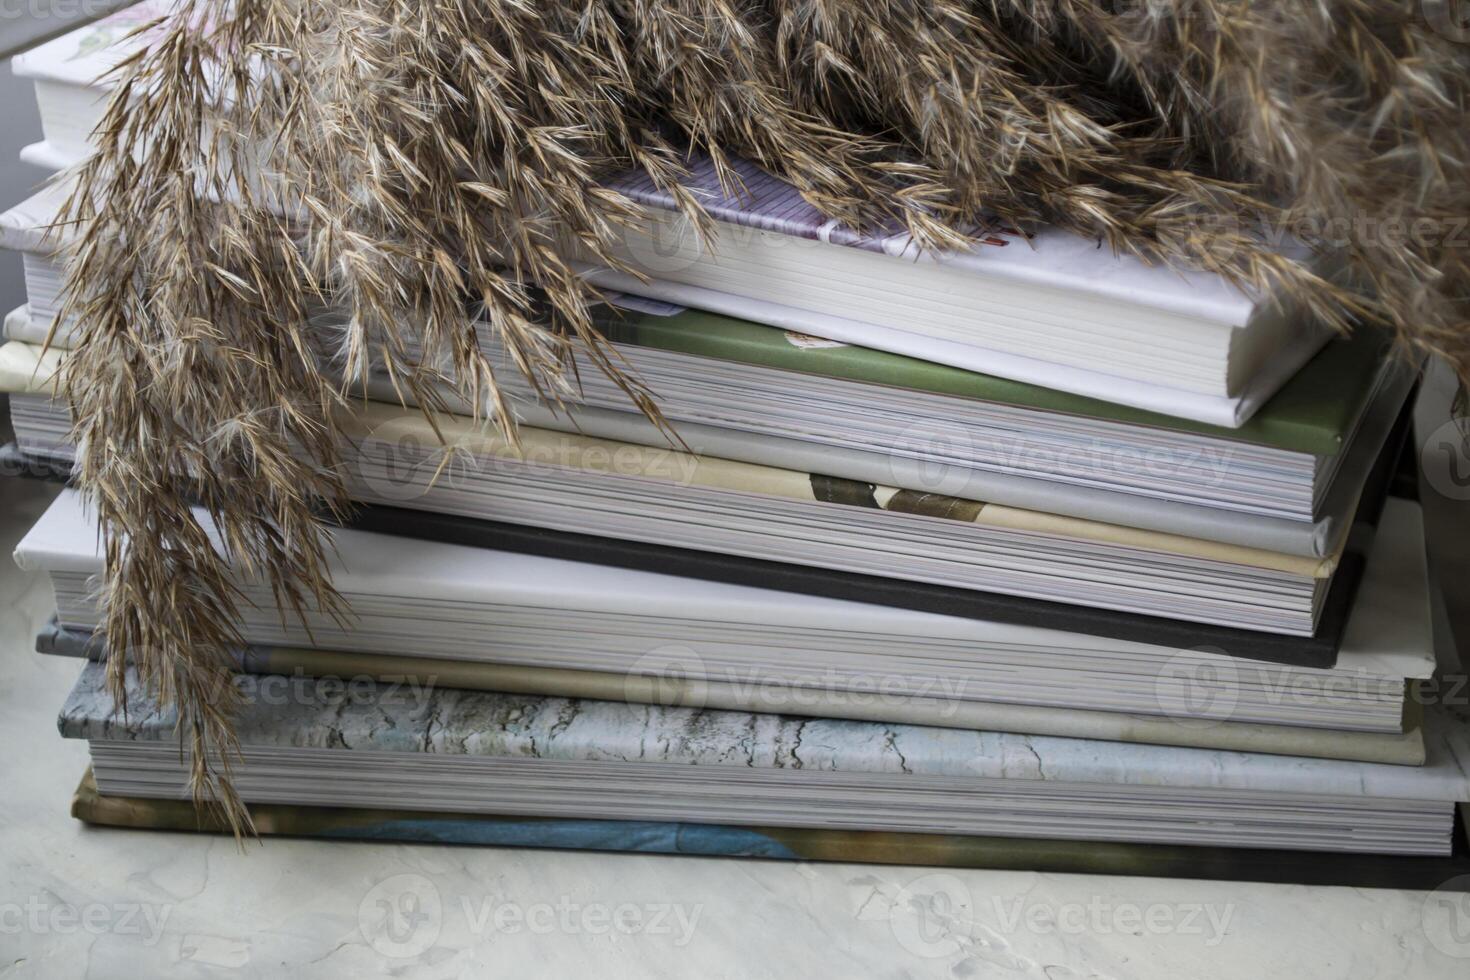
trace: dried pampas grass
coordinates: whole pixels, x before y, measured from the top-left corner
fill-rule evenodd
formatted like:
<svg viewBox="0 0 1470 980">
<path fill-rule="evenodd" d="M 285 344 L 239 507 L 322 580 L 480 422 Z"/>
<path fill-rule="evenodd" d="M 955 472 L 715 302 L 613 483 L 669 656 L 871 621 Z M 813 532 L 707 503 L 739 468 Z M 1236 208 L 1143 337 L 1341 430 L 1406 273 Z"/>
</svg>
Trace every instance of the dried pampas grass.
<svg viewBox="0 0 1470 980">
<path fill-rule="evenodd" d="M 348 381 L 381 364 L 404 392 L 432 407 L 442 380 L 507 426 L 493 370 L 477 347 L 468 310 L 498 330 L 518 367 L 553 399 L 569 391 L 568 351 L 586 349 L 647 413 L 657 409 L 592 329 L 589 292 L 556 250 L 568 235 L 599 256 L 638 210 L 596 183 L 607 172 L 641 166 L 700 221 L 698 203 L 678 190 L 685 149 L 743 156 L 795 185 L 821 210 L 854 226 L 903 225 L 928 247 L 959 247 L 982 212 L 1024 228 L 1057 223 L 1149 259 L 1218 271 L 1240 282 L 1284 291 L 1335 325 L 1376 319 L 1470 375 L 1466 312 L 1470 45 L 1425 0 L 1063 0 L 763 0 L 236 0 L 223 10 L 204 0 L 184 0 L 128 64 L 67 209 L 77 227 L 65 303 L 82 334 L 64 377 L 79 444 L 77 479 L 99 511 L 107 551 L 105 636 L 113 650 L 129 650 L 149 688 L 175 706 L 193 758 L 196 796 L 220 801 L 239 830 L 247 817 L 229 788 L 235 593 L 227 568 L 230 557 L 273 583 L 283 609 L 314 605 L 345 614 L 326 574 L 322 511 L 345 508 L 334 419 Z M 1346 253 L 1352 288 L 1326 283 L 1270 250 L 1271 236 L 1290 233 Z M 331 295 L 344 324 L 331 338 L 309 328 L 312 311 Z M 207 510 L 226 548 L 218 555 L 189 507 Z"/>
</svg>

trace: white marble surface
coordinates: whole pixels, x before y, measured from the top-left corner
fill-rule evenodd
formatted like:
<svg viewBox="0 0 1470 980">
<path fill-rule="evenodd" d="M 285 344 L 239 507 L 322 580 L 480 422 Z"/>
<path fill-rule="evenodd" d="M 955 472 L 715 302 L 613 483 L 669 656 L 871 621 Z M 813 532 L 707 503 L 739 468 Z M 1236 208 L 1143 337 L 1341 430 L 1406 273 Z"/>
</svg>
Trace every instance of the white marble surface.
<svg viewBox="0 0 1470 980">
<path fill-rule="evenodd" d="M 57 736 L 54 716 L 81 665 L 29 652 L 30 635 L 49 610 L 47 587 L 0 562 L 0 721 L 6 744 L 0 792 L 0 977 L 450 977 L 531 976 L 1088 978 L 1277 977 L 1465 977 L 1470 970 L 1470 906 L 1423 893 L 1121 878 L 467 848 L 269 840 L 244 852 L 220 837 L 87 829 L 67 817 L 67 802 L 85 763 L 85 746 Z M 0 553 L 7 553 L 50 491 L 38 484 L 0 479 Z"/>
</svg>

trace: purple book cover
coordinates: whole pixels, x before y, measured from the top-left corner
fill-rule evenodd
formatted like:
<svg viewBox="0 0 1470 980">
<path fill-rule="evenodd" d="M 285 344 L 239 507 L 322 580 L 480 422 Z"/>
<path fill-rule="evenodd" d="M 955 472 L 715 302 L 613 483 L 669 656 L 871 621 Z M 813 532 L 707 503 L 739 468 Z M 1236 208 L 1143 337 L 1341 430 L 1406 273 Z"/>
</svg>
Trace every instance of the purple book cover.
<svg viewBox="0 0 1470 980">
<path fill-rule="evenodd" d="M 898 231 L 883 235 L 863 234 L 828 218 L 801 197 L 799 190 L 741 158 L 732 158 L 730 169 L 737 175 L 740 185 L 724 191 L 711 158 L 702 155 L 685 160 L 690 175 L 682 184 L 716 220 L 745 227 L 898 256 L 916 253 L 906 232 Z M 677 207 L 672 195 L 656 186 L 645 172 L 635 171 L 609 182 L 609 187 L 646 206 L 672 211 Z M 1004 246 L 1010 242 L 998 233 L 989 233 L 977 240 L 985 245 Z"/>
</svg>

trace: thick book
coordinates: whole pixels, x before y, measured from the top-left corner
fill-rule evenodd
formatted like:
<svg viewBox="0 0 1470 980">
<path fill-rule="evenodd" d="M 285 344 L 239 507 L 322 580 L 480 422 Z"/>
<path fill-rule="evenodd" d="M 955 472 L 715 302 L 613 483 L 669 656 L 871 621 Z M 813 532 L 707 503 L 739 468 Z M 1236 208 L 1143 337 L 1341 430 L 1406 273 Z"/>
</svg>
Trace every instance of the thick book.
<svg viewBox="0 0 1470 980">
<path fill-rule="evenodd" d="M 705 580 L 892 607 L 1012 625 L 1051 629 L 1162 647 L 1221 650 L 1231 656 L 1308 667 L 1331 667 L 1335 662 L 1363 563 L 1357 552 L 1345 553 L 1322 604 L 1316 632 L 1307 636 L 1274 633 L 1033 598 L 714 551 L 697 550 L 658 543 L 385 505 L 360 507 L 344 522 L 346 527 L 390 535 L 536 555 Z"/>
<path fill-rule="evenodd" d="M 924 415 L 921 395 L 857 385 L 848 405 L 824 393 L 814 418 L 799 405 L 805 374 L 741 366 L 737 390 L 707 370 L 721 362 L 698 357 L 654 370 L 649 357 L 685 357 L 624 344 L 618 351 L 656 393 L 673 432 L 650 423 L 592 364 L 579 364 L 581 390 L 563 409 L 546 405 L 511 364 L 500 365 L 499 382 L 516 417 L 526 425 L 788 469 L 807 469 L 858 482 L 924 488 L 955 496 L 1246 547 L 1323 559 L 1338 547 L 1380 450 L 1417 375 L 1411 364 L 1385 359 L 1341 453 L 1318 456 L 1150 430 L 1124 433 L 1090 432 L 1094 420 L 1046 415 L 1017 424 L 1006 409 L 982 404 Z M 4 337 L 35 346 L 47 341 L 51 321 L 36 322 L 23 306 L 5 318 Z M 394 403 L 402 393 L 388 380 L 373 374 L 364 389 L 368 397 Z M 0 349 L 8 378 L 33 368 L 21 347 Z M 471 407 L 447 386 L 439 394 L 451 409 L 469 414 Z M 868 417 L 880 398 L 898 402 L 883 421 Z M 50 338 L 52 346 L 66 349 L 73 339 L 65 330 Z M 790 414 L 780 407 L 794 398 Z"/>
<path fill-rule="evenodd" d="M 529 424 L 654 445 L 673 445 L 676 438 L 697 452 L 766 465 L 811 466 L 844 478 L 892 484 L 1133 526 L 1297 553 L 1324 555 L 1331 550 L 1418 375 L 1414 363 L 1390 353 L 1386 338 L 1369 330 L 1329 345 L 1253 422 L 1248 438 L 1233 438 L 1240 431 L 1198 426 L 1191 430 L 1116 420 L 1102 403 L 1074 404 L 1071 412 L 1037 407 L 1051 398 L 1024 399 L 1020 404 L 930 390 L 945 387 L 983 391 L 993 379 L 870 350 L 831 344 L 727 317 L 687 310 L 665 316 L 634 312 L 605 318 L 618 352 L 654 394 L 674 436 L 639 417 L 624 393 L 589 364 L 579 364 L 580 389 L 565 412 L 544 406 L 503 356 L 496 360 L 519 417 Z M 500 354 L 488 331 L 482 344 Z"/>
<path fill-rule="evenodd" d="M 1360 515 L 1326 597 L 1315 636 L 1294 637 L 1149 616 L 1120 617 L 1112 610 L 1034 600 L 1017 594 L 999 595 L 930 582 L 920 583 L 897 578 L 888 567 L 884 575 L 829 567 L 819 569 L 793 562 L 789 544 L 777 560 L 698 550 L 685 540 L 671 547 L 654 538 L 610 537 L 606 528 L 592 534 L 551 527 L 509 523 L 490 509 L 477 519 L 446 511 L 421 510 L 422 498 L 404 502 L 404 507 L 381 505 L 360 509 L 352 519 L 352 526 L 372 531 L 633 568 L 1015 624 L 1040 626 L 1178 648 L 1208 645 L 1237 656 L 1310 666 L 1332 665 L 1361 567 L 1356 557 L 1367 546 L 1407 431 L 1408 419 L 1404 416 L 1380 460 L 1360 503 Z"/>
<path fill-rule="evenodd" d="M 1385 467 L 1353 547 L 1345 552 L 1327 597 L 1318 634 L 1311 637 L 1292 637 L 1135 615 L 883 577 L 629 540 L 383 506 L 361 507 L 352 519 L 355 527 L 371 531 L 612 566 L 638 569 L 814 596 L 822 596 L 1003 624 L 1039 627 L 1177 649 L 1211 647 L 1231 655 L 1308 666 L 1332 666 L 1341 641 L 1361 565 L 1359 554 L 1367 546 L 1388 472 Z M 49 456 L 45 462 L 65 473 L 65 463 Z"/>
<path fill-rule="evenodd" d="M 480 335 L 510 409 L 525 424 L 784 468 L 808 468 L 860 482 L 891 484 L 1232 544 L 1324 558 L 1336 546 L 1372 466 L 1418 373 L 1414 364 L 1388 351 L 1385 338 L 1369 330 L 1331 344 L 1249 425 L 1238 431 L 1200 425 L 1185 429 L 1114 420 L 1106 404 L 1075 398 L 1079 414 L 929 390 L 922 378 L 938 372 L 979 380 L 981 390 L 993 379 L 865 349 L 824 343 L 745 321 L 689 310 L 658 316 L 622 310 L 603 324 L 628 369 L 653 391 L 673 431 L 653 424 L 634 408 L 626 393 L 584 357 L 578 357 L 578 390 L 560 407 L 547 405 L 487 328 Z M 65 329 L 51 336 L 52 312 L 32 313 L 28 304 L 5 317 L 4 334 L 10 340 L 69 348 L 75 338 Z M 58 290 L 60 270 L 41 257 L 26 260 L 28 291 L 45 304 Z M 914 388 L 843 376 L 885 377 L 887 360 L 915 364 Z M 402 394 L 387 378 L 373 375 L 365 387 L 372 398 L 396 402 Z M 456 391 L 445 388 L 440 396 L 457 411 L 470 412 Z M 823 354 L 857 355 L 830 362 Z M 1050 396 L 1043 388 L 1006 383 Z"/>
<path fill-rule="evenodd" d="M 44 140 L 21 149 L 21 160 L 51 170 L 63 170 L 89 154 L 91 134 L 101 120 L 111 88 L 108 72 L 149 39 L 148 26 L 171 11 L 173 5 L 166 0 L 148 0 L 125 6 L 126 0 L 101 0 L 79 6 L 89 11 L 86 17 L 71 16 L 74 21 L 91 20 L 108 8 L 123 7 L 109 15 L 71 29 L 11 59 L 12 72 L 33 82 Z M 51 27 L 61 30 L 67 23 L 62 18 L 52 18 Z M 59 30 L 47 30 L 49 36 Z"/>
<path fill-rule="evenodd" d="M 830 388 L 813 382 L 813 397 L 851 391 L 899 394 L 908 397 L 936 396 L 957 415 L 966 408 L 989 405 L 1035 423 L 1076 424 L 1077 419 L 1093 421 L 1099 440 L 1120 440 L 1131 434 L 1138 438 L 1197 437 L 1196 444 L 1217 443 L 1224 449 L 1256 449 L 1312 458 L 1335 456 L 1349 446 L 1358 422 L 1371 403 L 1378 377 L 1393 354 L 1389 336 L 1366 326 L 1350 336 L 1331 340 L 1249 421 L 1235 428 L 1177 418 L 1009 379 L 771 327 L 757 322 L 672 304 L 634 304 L 634 297 L 613 295 L 608 304 L 597 308 L 596 325 L 603 336 L 626 352 L 653 351 L 686 356 L 669 362 L 684 367 L 683 376 L 693 378 L 721 363 L 772 369 L 787 386 L 804 384 L 808 378 L 854 383 Z M 6 247 L 25 252 L 44 248 L 44 238 L 23 236 L 19 230 L 27 221 L 44 228 L 52 198 L 32 200 L 16 207 Z M 15 309 L 7 323 L 8 339 L 40 344 L 51 328 L 52 309 Z M 55 346 L 69 349 L 73 338 L 64 330 L 52 339 Z M 768 376 L 754 373 L 752 383 Z M 629 407 L 625 396 L 618 404 Z"/>
<path fill-rule="evenodd" d="M 660 647 L 621 671 L 618 659 L 601 654 L 606 635 L 593 634 L 583 646 L 589 666 L 546 666 L 567 661 L 549 656 L 473 660 L 255 644 L 234 651 L 240 673 L 309 677 L 343 687 L 369 681 L 410 693 L 436 687 L 765 713 L 798 712 L 808 716 L 1333 759 L 1417 766 L 1426 761 L 1418 701 L 1407 701 L 1396 730 L 1370 731 L 1306 726 L 1319 713 L 1294 709 L 1282 725 L 1245 721 L 1250 706 L 1241 706 L 1241 694 L 1257 695 L 1259 679 L 1240 667 L 1215 663 L 1170 662 L 1154 680 L 1162 715 L 1072 707 L 1059 692 L 1034 703 L 998 700 L 999 689 L 980 700 L 965 699 L 963 686 L 922 682 L 902 689 L 898 675 L 841 677 L 833 669 L 814 670 L 793 681 L 790 670 L 735 669 L 710 657 L 711 646 Z M 1360 705 L 1340 694 L 1334 707 L 1355 726 L 1371 721 L 1374 691 L 1396 704 L 1392 683 L 1369 672 L 1355 674 L 1340 666 L 1330 678 L 1275 677 L 1280 692 L 1293 683 L 1292 708 L 1326 708 L 1311 697 L 1325 685 L 1362 694 Z M 37 632 L 36 651 L 47 654 L 105 661 L 109 650 L 94 631 L 60 625 L 53 620 Z M 417 649 L 438 654 L 430 627 Z M 1077 669 L 1079 688 L 1099 672 Z"/>
<path fill-rule="evenodd" d="M 1045 839 L 586 819 L 554 819 L 388 809 L 358 809 L 282 804 L 254 804 L 247 807 L 258 835 L 343 840 L 505 847 L 939 867 L 1376 888 L 1470 891 L 1470 855 L 1462 812 L 1452 854 L 1442 857 L 1324 854 L 1314 852 Z M 185 832 L 230 833 L 215 813 L 186 801 L 102 795 L 89 769 L 73 795 L 70 811 L 73 818 L 98 827 Z"/>
<path fill-rule="evenodd" d="M 971 250 L 949 253 L 918 250 L 906 233 L 857 233 L 825 218 L 790 186 L 740 159 L 732 163 L 733 180 L 724 181 L 708 157 L 689 158 L 684 186 L 716 221 L 708 244 L 677 210 L 674 196 L 639 171 L 610 181 L 608 186 L 652 210 L 650 222 L 627 230 L 611 253 L 627 270 L 586 265 L 585 274 L 599 285 L 824 337 L 1157 412 L 1232 427 L 1247 421 L 1327 340 L 1327 331 L 1276 297 L 1255 295 L 1214 274 L 1176 270 L 1115 253 L 1098 241 L 1053 228 L 1028 236 L 1000 227 L 980 231 Z"/>
<path fill-rule="evenodd" d="M 670 305 L 662 309 L 618 307 L 616 298 L 597 323 L 613 342 L 696 357 L 774 368 L 784 372 L 857 382 L 874 389 L 948 396 L 947 404 L 983 403 L 1035 411 L 1041 417 L 1096 419 L 1104 433 L 1127 428 L 1160 433 L 1192 434 L 1231 445 L 1252 446 L 1317 457 L 1334 456 L 1347 446 L 1356 422 L 1371 400 L 1376 376 L 1390 348 L 1390 339 L 1381 332 L 1367 328 L 1329 342 L 1250 420 L 1234 428 L 1172 417 L 1009 379 L 854 345 L 828 341 L 725 315 Z"/>
<path fill-rule="evenodd" d="M 1470 748 L 1464 706 L 1436 705 L 1425 709 L 1426 765 L 1410 767 L 862 722 L 433 688 L 416 698 L 361 684 L 346 698 L 309 678 L 239 675 L 238 756 L 233 755 L 232 783 L 244 802 L 406 809 L 522 816 L 770 826 L 1438 856 L 1453 854 L 1456 805 L 1470 797 L 1470 778 L 1458 762 Z M 60 714 L 62 736 L 87 740 L 98 789 L 103 795 L 188 798 L 191 762 L 177 738 L 175 712 L 158 706 L 129 672 L 125 678 L 128 713 L 121 715 L 101 664 L 87 663 Z"/>
</svg>

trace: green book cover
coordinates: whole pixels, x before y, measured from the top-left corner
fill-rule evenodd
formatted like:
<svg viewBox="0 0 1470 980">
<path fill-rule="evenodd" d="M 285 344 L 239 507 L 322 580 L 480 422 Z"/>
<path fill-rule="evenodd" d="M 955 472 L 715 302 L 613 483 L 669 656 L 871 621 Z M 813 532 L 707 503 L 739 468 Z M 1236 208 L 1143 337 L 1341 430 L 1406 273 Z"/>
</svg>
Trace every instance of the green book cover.
<svg viewBox="0 0 1470 980">
<path fill-rule="evenodd" d="M 620 309 L 604 320 L 601 327 L 614 342 L 888 386 L 976 399 L 1049 412 L 1100 418 L 1121 423 L 1195 433 L 1315 455 L 1334 455 L 1339 451 L 1370 394 L 1382 360 L 1391 353 L 1389 339 L 1379 331 L 1360 329 L 1351 337 L 1333 340 L 1242 427 L 1234 429 L 1186 420 L 1033 385 L 871 349 L 831 343 L 769 326 L 688 308 L 667 317 Z"/>
</svg>

